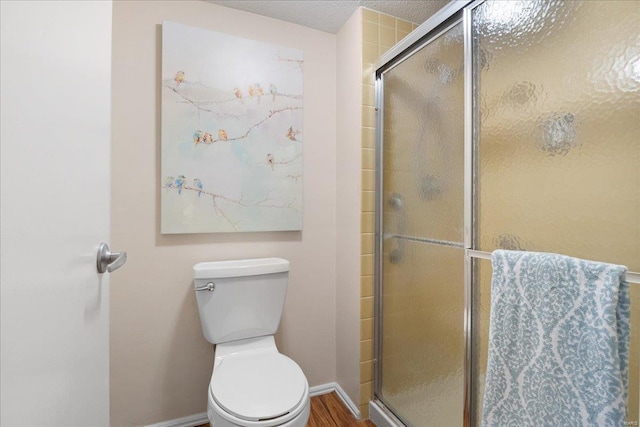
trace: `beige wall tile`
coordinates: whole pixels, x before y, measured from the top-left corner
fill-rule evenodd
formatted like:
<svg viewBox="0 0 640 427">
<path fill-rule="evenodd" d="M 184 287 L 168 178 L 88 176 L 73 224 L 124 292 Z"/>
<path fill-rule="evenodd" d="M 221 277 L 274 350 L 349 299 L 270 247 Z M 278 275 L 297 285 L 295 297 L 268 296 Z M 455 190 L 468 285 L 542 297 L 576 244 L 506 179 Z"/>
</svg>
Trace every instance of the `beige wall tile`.
<svg viewBox="0 0 640 427">
<path fill-rule="evenodd" d="M 371 382 L 373 379 L 373 361 L 368 361 L 364 362 L 360 362 L 360 373 L 361 383 Z"/>
<path fill-rule="evenodd" d="M 362 213 L 361 224 L 361 232 L 364 233 L 373 233 L 374 231 L 374 215 L 373 211 L 367 211 L 363 209 Z"/>
<path fill-rule="evenodd" d="M 379 39 L 378 44 L 380 45 L 391 46 L 395 45 L 396 41 L 396 27 L 391 27 L 381 26 L 379 30 Z"/>
<path fill-rule="evenodd" d="M 374 191 L 375 187 L 375 171 L 373 170 L 363 170 L 362 173 L 362 190 L 365 191 Z M 376 151 L 370 150 L 373 151 L 374 157 L 374 163 L 375 161 L 375 152 Z"/>
<path fill-rule="evenodd" d="M 379 13 L 376 11 L 370 9 L 364 8 L 362 8 L 362 16 L 364 21 L 366 21 L 373 22 L 377 24 L 379 21 Z"/>
<path fill-rule="evenodd" d="M 381 45 L 378 47 L 379 55 L 380 57 L 384 55 L 390 48 L 391 50 L 392 45 L 384 46 L 385 45 Z"/>
<path fill-rule="evenodd" d="M 385 14 L 380 12 L 379 17 L 379 22 L 381 26 L 385 26 L 395 28 L 396 26 L 396 18 L 390 15 Z"/>
<path fill-rule="evenodd" d="M 365 298 L 361 298 L 361 304 L 360 302 L 361 308 L 361 319 L 373 318 L 374 297 L 365 297 Z"/>
<path fill-rule="evenodd" d="M 365 127 L 375 127 L 375 111 L 374 107 L 370 106 L 363 106 L 362 111 L 362 126 Z"/>
<path fill-rule="evenodd" d="M 402 31 L 398 29 L 397 32 L 397 38 L 396 36 L 397 42 L 398 42 L 402 40 L 404 38 L 409 34 L 410 34 L 410 31 Z"/>
<path fill-rule="evenodd" d="M 362 193 L 362 211 L 365 212 L 374 212 L 374 192 L 372 191 L 367 191 Z"/>
<path fill-rule="evenodd" d="M 400 19 L 396 19 L 396 24 L 397 28 L 399 31 L 410 32 L 413 30 L 413 23 Z"/>
<path fill-rule="evenodd" d="M 371 127 L 366 128 L 364 126 L 362 129 L 362 136 L 361 134 L 362 142 L 362 147 L 365 148 L 371 148 L 371 149 L 375 148 L 375 129 Z"/>
<path fill-rule="evenodd" d="M 364 340 L 360 342 L 360 357 L 361 355 L 360 361 L 362 362 L 366 361 L 373 360 L 373 340 Z"/>
<path fill-rule="evenodd" d="M 374 326 L 373 317 L 370 318 L 361 320 L 361 338 L 362 340 L 373 339 L 373 330 Z"/>
<path fill-rule="evenodd" d="M 361 234 L 361 250 L 363 255 L 366 254 L 372 254 L 373 256 L 374 250 L 374 234 L 372 233 L 365 233 Z"/>
<path fill-rule="evenodd" d="M 379 39 L 379 25 L 373 22 L 363 21 L 362 26 L 362 41 L 365 42 L 377 44 Z"/>
<path fill-rule="evenodd" d="M 374 85 L 364 84 L 362 86 L 362 105 L 367 106 L 375 106 Z"/>
<path fill-rule="evenodd" d="M 362 149 L 362 168 L 365 170 L 374 170 L 375 168 L 375 150 L 371 149 Z M 367 191 L 373 191 L 373 189 L 369 190 Z M 364 187 L 362 191 L 365 191 Z"/>
<path fill-rule="evenodd" d="M 375 62 L 378 58 L 378 43 L 373 43 L 363 42 L 363 49 L 362 56 L 364 64 L 371 64 Z"/>
<path fill-rule="evenodd" d="M 363 254 L 365 255 L 361 255 L 361 271 L 364 272 L 372 272 L 373 270 L 373 262 L 374 264 L 373 254 Z"/>
<path fill-rule="evenodd" d="M 361 297 L 366 297 L 373 296 L 374 294 L 374 285 L 373 276 L 362 276 L 361 279 Z"/>
<path fill-rule="evenodd" d="M 362 78 L 362 82 L 363 84 L 374 85 L 374 80 L 373 67 L 369 64 L 363 64 Z"/>
<path fill-rule="evenodd" d="M 368 402 L 365 404 L 363 404 L 359 406 L 360 411 L 361 419 L 369 419 L 370 415 L 370 410 Z"/>
<path fill-rule="evenodd" d="M 372 386 L 373 386 L 372 382 L 361 383 L 361 394 L 360 398 L 361 400 L 361 404 L 363 404 L 368 403 L 371 398 L 373 389 Z"/>
</svg>

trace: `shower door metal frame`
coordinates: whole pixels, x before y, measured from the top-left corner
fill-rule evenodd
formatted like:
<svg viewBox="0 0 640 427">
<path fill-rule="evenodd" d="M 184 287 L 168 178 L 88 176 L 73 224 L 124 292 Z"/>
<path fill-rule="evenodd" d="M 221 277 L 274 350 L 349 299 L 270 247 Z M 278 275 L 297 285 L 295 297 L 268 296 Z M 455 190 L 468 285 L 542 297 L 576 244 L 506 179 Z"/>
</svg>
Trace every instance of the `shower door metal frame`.
<svg viewBox="0 0 640 427">
<path fill-rule="evenodd" d="M 381 390 L 382 358 L 382 289 L 383 267 L 382 255 L 383 245 L 383 170 L 384 152 L 383 148 L 384 102 L 384 74 L 416 53 L 453 26 L 462 22 L 464 42 L 464 218 L 463 244 L 465 250 L 464 269 L 464 313 L 463 320 L 464 342 L 464 387 L 463 426 L 471 427 L 472 369 L 472 349 L 473 259 L 474 255 L 472 249 L 475 245 L 474 228 L 474 174 L 477 169 L 474 165 L 474 135 L 473 90 L 473 79 L 471 17 L 472 10 L 486 0 L 455 0 L 450 2 L 418 28 L 400 43 L 391 49 L 374 64 L 375 116 L 375 204 L 374 299 L 374 400 L 387 416 L 400 425 L 405 424 L 400 415 L 393 412 L 385 403 Z"/>
</svg>

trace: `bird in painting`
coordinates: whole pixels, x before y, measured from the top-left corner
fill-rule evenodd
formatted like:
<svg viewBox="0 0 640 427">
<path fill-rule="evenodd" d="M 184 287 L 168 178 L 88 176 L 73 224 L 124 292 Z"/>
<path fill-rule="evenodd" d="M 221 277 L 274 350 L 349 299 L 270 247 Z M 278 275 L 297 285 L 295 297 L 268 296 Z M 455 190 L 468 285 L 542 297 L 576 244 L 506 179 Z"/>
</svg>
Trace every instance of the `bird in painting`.
<svg viewBox="0 0 640 427">
<path fill-rule="evenodd" d="M 212 143 L 213 142 L 213 138 L 210 132 L 205 132 L 202 138 L 202 142 L 208 144 Z"/>
<path fill-rule="evenodd" d="M 234 93 L 237 99 L 242 100 L 243 96 L 243 95 L 241 91 L 238 87 L 234 87 Z"/>
<path fill-rule="evenodd" d="M 169 176 L 165 179 L 164 183 L 164 187 L 168 189 L 174 188 L 173 187 L 174 183 L 174 178 L 173 176 Z"/>
<path fill-rule="evenodd" d="M 248 89 L 249 96 L 252 97 L 255 95 L 255 89 L 253 85 L 250 85 Z"/>
<path fill-rule="evenodd" d="M 288 128 L 288 129 L 285 136 L 289 139 L 293 141 L 296 141 L 296 136 L 298 132 L 293 130 L 292 126 Z"/>
<path fill-rule="evenodd" d="M 270 92 L 272 96 L 272 100 L 275 102 L 276 95 L 277 93 L 277 89 L 275 85 L 274 84 L 270 84 L 269 88 L 269 92 Z"/>
<path fill-rule="evenodd" d="M 196 145 L 201 142 L 202 142 L 203 134 L 202 130 L 198 130 L 193 134 L 193 138 L 194 142 Z"/>
<path fill-rule="evenodd" d="M 174 79 L 174 80 L 178 86 L 185 82 L 185 73 L 182 71 L 178 71 L 175 76 Z"/>
<path fill-rule="evenodd" d="M 267 162 L 270 166 L 272 170 L 274 169 L 275 161 L 273 155 L 270 153 L 268 153 L 267 158 Z"/>
<path fill-rule="evenodd" d="M 198 196 L 199 198 L 202 192 L 203 186 L 203 185 L 200 179 L 196 178 L 192 181 L 194 182 L 194 186 L 198 188 Z"/>
<path fill-rule="evenodd" d="M 227 132 L 225 130 L 221 129 L 219 129 L 218 132 L 218 136 L 219 140 L 227 140 L 228 138 Z"/>
<path fill-rule="evenodd" d="M 178 194 L 181 194 L 184 187 L 186 177 L 183 175 L 179 175 L 175 180 L 175 184 L 178 190 Z"/>
<path fill-rule="evenodd" d="M 258 103 L 260 103 L 261 98 L 264 94 L 264 92 L 260 84 L 258 83 L 255 84 L 255 89 L 257 97 Z"/>
</svg>

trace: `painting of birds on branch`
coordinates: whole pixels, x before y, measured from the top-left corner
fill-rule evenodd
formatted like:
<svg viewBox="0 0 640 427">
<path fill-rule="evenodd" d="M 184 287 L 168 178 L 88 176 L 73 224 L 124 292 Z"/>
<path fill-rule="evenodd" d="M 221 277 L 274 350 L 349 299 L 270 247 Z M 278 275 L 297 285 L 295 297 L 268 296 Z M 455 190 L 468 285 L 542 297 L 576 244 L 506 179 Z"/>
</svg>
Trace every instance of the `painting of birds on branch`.
<svg viewBox="0 0 640 427">
<path fill-rule="evenodd" d="M 303 118 L 304 108 L 303 85 L 304 63 L 303 52 L 291 46 L 281 46 L 164 20 L 162 29 L 161 126 L 161 233 L 168 234 L 226 232 L 289 231 L 302 230 L 303 136 Z"/>
</svg>

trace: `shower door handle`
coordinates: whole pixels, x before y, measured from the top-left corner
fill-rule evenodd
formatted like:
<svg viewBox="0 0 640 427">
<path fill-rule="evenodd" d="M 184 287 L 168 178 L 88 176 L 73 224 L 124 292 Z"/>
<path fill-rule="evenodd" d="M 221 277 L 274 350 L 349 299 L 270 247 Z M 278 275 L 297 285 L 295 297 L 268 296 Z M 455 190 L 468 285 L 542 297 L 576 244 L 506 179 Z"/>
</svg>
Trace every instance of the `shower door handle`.
<svg viewBox="0 0 640 427">
<path fill-rule="evenodd" d="M 398 216 L 397 234 L 404 235 L 408 227 L 408 220 L 406 210 L 405 212 L 404 199 L 400 193 L 393 192 L 387 201 L 391 208 L 395 210 Z M 389 252 L 389 261 L 393 264 L 397 264 L 402 260 L 404 253 L 404 249 L 405 243 L 403 239 L 396 239 L 397 243 L 397 247 Z"/>
</svg>

